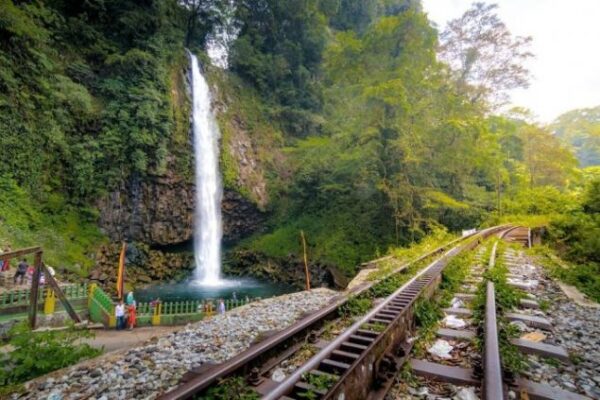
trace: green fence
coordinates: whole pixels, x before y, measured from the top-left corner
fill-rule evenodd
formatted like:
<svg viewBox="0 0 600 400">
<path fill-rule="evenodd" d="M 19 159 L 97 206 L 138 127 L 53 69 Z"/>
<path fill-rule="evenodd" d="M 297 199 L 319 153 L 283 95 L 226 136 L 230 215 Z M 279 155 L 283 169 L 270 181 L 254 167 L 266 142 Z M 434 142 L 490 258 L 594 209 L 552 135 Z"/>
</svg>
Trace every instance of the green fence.
<svg viewBox="0 0 600 400">
<path fill-rule="evenodd" d="M 27 306 L 29 303 L 31 289 L 22 289 L 20 290 L 13 290 L 0 294 L 0 308 L 5 308 L 19 306 Z M 77 299 L 86 298 L 88 295 L 88 286 L 86 282 L 82 284 L 73 284 L 62 286 L 61 287 L 67 299 Z M 46 299 L 48 290 L 52 289 L 45 287 L 40 290 L 40 294 L 38 297 L 38 304 L 42 304 Z"/>
<path fill-rule="evenodd" d="M 88 308 L 91 322 L 98 322 L 104 324 L 105 327 L 112 327 L 116 326 L 116 320 L 114 308 L 114 304 L 110 296 L 101 289 L 97 285 L 93 284 L 90 289 L 88 300 Z"/>
</svg>

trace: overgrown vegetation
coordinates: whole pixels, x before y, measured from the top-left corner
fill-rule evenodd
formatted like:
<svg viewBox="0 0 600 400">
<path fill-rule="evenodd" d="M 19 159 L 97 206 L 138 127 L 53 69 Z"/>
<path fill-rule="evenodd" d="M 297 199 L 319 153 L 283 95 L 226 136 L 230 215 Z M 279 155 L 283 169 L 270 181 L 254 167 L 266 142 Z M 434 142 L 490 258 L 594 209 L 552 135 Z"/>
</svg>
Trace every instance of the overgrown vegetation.
<svg viewBox="0 0 600 400">
<path fill-rule="evenodd" d="M 18 390 L 18 384 L 50 372 L 76 363 L 81 360 L 99 355 L 102 351 L 85 344 L 78 343 L 80 339 L 94 337 L 91 331 L 75 329 L 72 325 L 68 330 L 32 332 L 24 322 L 14 326 L 11 331 L 9 345 L 13 348 L 8 352 L 0 352 L 0 359 L 2 366 L 0 370 L 0 386 L 6 386 L 7 394 Z"/>
<path fill-rule="evenodd" d="M 506 276 L 508 270 L 501 257 L 508 245 L 499 241 L 494 267 L 486 271 L 484 275 L 484 281 L 479 287 L 475 298 L 472 303 L 474 320 L 475 324 L 482 326 L 485 322 L 486 293 L 487 283 L 488 280 L 494 283 L 496 307 L 497 311 L 498 336 L 500 355 L 501 360 L 504 371 L 514 376 L 523 371 L 527 366 L 524 356 L 514 345 L 510 343 L 511 339 L 518 337 L 520 332 L 516 326 L 511 324 L 502 314 L 509 312 L 518 305 L 520 300 L 525 296 L 524 292 L 511 286 L 507 283 Z M 477 342 L 481 350 L 483 350 L 484 343 L 483 340 Z M 489 253 L 486 258 L 489 259 Z"/>
<path fill-rule="evenodd" d="M 265 0 L 238 3 L 236 18 L 241 31 L 230 52 L 230 71 L 205 70 L 216 87 L 223 137 L 220 163 L 226 188 L 236 190 L 270 213 L 266 225 L 240 245 L 277 263 L 302 254 L 297 234 L 305 232 L 312 262 L 338 266 L 347 275 L 353 275 L 359 263 L 438 233 L 439 225 L 451 232 L 505 219 L 508 214 L 543 215 L 554 225 L 550 231 L 570 259 L 597 264 L 598 245 L 593 238 L 598 226 L 597 212 L 562 207 L 576 199 L 588 172 L 577 173 L 575 158 L 565 143 L 577 143 L 577 155 L 589 165 L 595 161 L 597 134 L 593 119 L 595 108 L 564 116 L 554 128 L 566 142 L 534 123 L 527 111 L 515 110 L 497 116 L 496 107 L 508 88 L 527 87 L 529 77 L 523 61 L 530 57 L 527 38 L 514 37 L 498 18 L 495 6 L 477 4 L 441 33 L 433 28 L 418 0 Z M 99 198 L 160 176 L 174 174 L 189 180 L 193 171 L 189 140 L 189 104 L 185 91 L 186 46 L 207 60 L 202 50 L 209 30 L 220 22 L 218 10 L 225 0 L 112 0 L 25 2 L 3 1 L 0 22 L 0 141 L 5 151 L 0 176 L 13 183 L 32 204 L 31 209 L 53 216 L 42 224 L 56 228 L 50 247 L 63 240 L 67 245 L 51 262 L 88 265 Z M 16 232 L 6 221 L 5 240 L 18 244 L 43 239 L 36 222 Z M 231 148 L 244 130 L 250 158 L 234 157 Z M 487 71 L 493 79 L 481 83 L 476 71 Z M 79 226 L 84 232 L 73 233 L 60 225 Z M 269 195 L 256 193 L 258 185 Z M 13 194 L 3 190 L 2 198 Z"/>
<path fill-rule="evenodd" d="M 564 261 L 559 260 L 556 256 L 551 256 L 554 252 L 549 246 L 536 246 L 529 251 L 546 270 L 550 276 L 567 284 L 574 286 L 591 299 L 600 303 L 600 269 L 599 264 L 591 263 L 586 264 L 572 265 Z M 547 303 L 543 306 L 547 307 Z"/>
<path fill-rule="evenodd" d="M 414 351 L 416 357 L 420 357 L 424 356 L 426 350 L 426 346 L 434 339 L 438 322 L 443 316 L 442 309 L 448 307 L 454 295 L 469 274 L 470 267 L 473 262 L 473 251 L 466 251 L 452 258 L 442 273 L 442 280 L 438 289 L 432 299 L 421 298 L 416 302 L 414 314 L 416 324 L 418 328 L 418 340 L 415 344 Z"/>
<path fill-rule="evenodd" d="M 49 197 L 42 207 L 34 201 L 25 190 L 18 186 L 14 180 L 5 175 L 0 175 L 0 236 L 1 251 L 10 246 L 14 249 L 35 246 L 42 246 L 44 253 L 44 262 L 60 271 L 64 269 L 81 277 L 87 276 L 89 268 L 93 266 L 91 255 L 95 253 L 95 248 L 105 240 L 96 226 L 96 211 L 89 208 L 77 208 L 69 205 L 63 196 L 57 193 Z M 12 260 L 12 267 L 16 268 L 16 261 Z"/>
<path fill-rule="evenodd" d="M 243 377 L 232 377 L 221 380 L 217 384 L 210 387 L 207 392 L 203 394 L 203 399 L 210 400 L 257 400 L 260 398 L 256 391 L 248 386 Z"/>
<path fill-rule="evenodd" d="M 356 296 L 349 299 L 344 305 L 340 307 L 340 312 L 344 318 L 350 318 L 363 315 L 372 308 L 373 305 L 372 298 L 364 296 Z"/>
<path fill-rule="evenodd" d="M 334 384 L 339 378 L 338 376 L 329 374 L 320 374 L 308 373 L 303 375 L 303 379 L 313 388 L 304 392 L 298 394 L 299 397 L 304 398 L 308 400 L 317 400 L 320 396 L 318 392 L 321 391 L 326 390 Z"/>
</svg>

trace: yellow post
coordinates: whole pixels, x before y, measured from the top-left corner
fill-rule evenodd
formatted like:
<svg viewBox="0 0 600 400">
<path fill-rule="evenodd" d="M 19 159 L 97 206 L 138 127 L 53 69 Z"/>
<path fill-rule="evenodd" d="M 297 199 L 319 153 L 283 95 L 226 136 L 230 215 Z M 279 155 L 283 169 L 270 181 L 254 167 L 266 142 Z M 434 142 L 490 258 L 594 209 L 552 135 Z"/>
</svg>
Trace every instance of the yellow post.
<svg viewBox="0 0 600 400">
<path fill-rule="evenodd" d="M 49 314 L 53 314 L 55 310 L 56 296 L 53 290 L 49 288 L 48 288 L 46 292 L 46 295 L 44 303 L 44 314 L 49 315 Z"/>
<path fill-rule="evenodd" d="M 94 292 L 97 286 L 97 284 L 95 283 L 93 283 L 89 285 L 88 294 L 88 308 L 91 307 L 91 304 Z"/>
<path fill-rule="evenodd" d="M 159 302 L 155 307 L 154 309 L 154 313 L 152 317 L 152 325 L 160 325 L 161 319 L 162 305 L 163 304 Z"/>
</svg>

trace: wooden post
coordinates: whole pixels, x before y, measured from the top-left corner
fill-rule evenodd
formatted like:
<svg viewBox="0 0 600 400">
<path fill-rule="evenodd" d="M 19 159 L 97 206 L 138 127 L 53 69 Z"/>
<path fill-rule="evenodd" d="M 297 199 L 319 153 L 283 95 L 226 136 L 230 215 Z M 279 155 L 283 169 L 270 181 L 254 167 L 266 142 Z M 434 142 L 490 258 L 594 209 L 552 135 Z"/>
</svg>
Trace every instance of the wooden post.
<svg viewBox="0 0 600 400">
<path fill-rule="evenodd" d="M 38 294 L 40 277 L 42 265 L 41 260 L 42 255 L 42 251 L 40 250 L 35 252 L 34 259 L 34 270 L 32 278 L 32 282 L 30 294 L 29 322 L 29 325 L 32 330 L 34 330 L 36 326 L 37 311 L 38 301 Z"/>
<path fill-rule="evenodd" d="M 46 281 L 51 287 L 54 292 L 60 300 L 63 306 L 73 320 L 78 323 L 81 322 L 79 317 L 65 296 L 62 290 L 48 269 L 41 261 L 41 252 L 40 255 L 40 269 L 44 270 Z M 39 275 L 38 278 L 39 281 Z"/>
<path fill-rule="evenodd" d="M 304 233 L 302 229 L 301 231 L 301 236 L 303 247 L 304 264 L 305 268 L 306 280 L 306 290 L 310 290 L 310 277 L 308 267 L 307 258 L 306 243 Z"/>
</svg>

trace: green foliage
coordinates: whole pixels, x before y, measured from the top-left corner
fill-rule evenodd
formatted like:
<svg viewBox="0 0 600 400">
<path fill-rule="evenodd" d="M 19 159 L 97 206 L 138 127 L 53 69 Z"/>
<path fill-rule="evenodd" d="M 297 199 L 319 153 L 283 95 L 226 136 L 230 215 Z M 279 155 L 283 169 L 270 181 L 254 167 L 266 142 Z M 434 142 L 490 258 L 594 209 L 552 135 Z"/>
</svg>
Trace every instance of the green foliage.
<svg viewBox="0 0 600 400">
<path fill-rule="evenodd" d="M 311 385 L 314 389 L 303 392 L 298 394 L 299 397 L 308 399 L 309 400 L 316 399 L 320 398 L 316 391 L 326 390 L 332 386 L 339 378 L 338 376 L 329 374 L 318 374 L 308 373 L 303 375 L 303 379 L 307 382 L 307 384 Z"/>
<path fill-rule="evenodd" d="M 574 268 L 564 268 L 552 261 L 546 263 L 551 274 L 557 278 L 569 284 L 573 285 L 596 301 L 600 301 L 600 210 L 598 201 L 600 197 L 600 179 L 596 179 L 589 182 L 579 200 L 572 205 L 562 214 L 554 218 L 548 226 L 547 237 L 554 248 L 566 259 L 577 264 Z"/>
<path fill-rule="evenodd" d="M 294 1 L 263 0 L 258 2 L 243 2 L 238 5 L 238 17 L 242 23 L 242 30 L 232 49 L 231 66 L 233 70 L 253 84 L 272 106 L 272 114 L 284 127 L 287 132 L 297 136 L 303 136 L 318 129 L 319 119 L 315 113 L 321 109 L 320 83 L 315 77 L 320 68 L 321 56 L 326 37 L 326 20 L 319 8 L 319 0 L 309 0 L 300 2 Z"/>
<path fill-rule="evenodd" d="M 93 337 L 91 331 L 78 330 L 73 327 L 62 331 L 48 331 L 32 333 L 25 323 L 20 323 L 13 328 L 10 333 L 10 344 L 13 350 L 0 356 L 3 366 L 0 370 L 0 385 L 6 385 L 19 383 L 73 364 L 83 359 L 97 356 L 102 350 L 95 349 L 86 344 L 76 344 L 80 339 Z"/>
<path fill-rule="evenodd" d="M 583 167 L 595 165 L 600 165 L 600 107 L 572 110 L 558 117 L 550 127 L 562 141 L 572 146 L 581 166 Z"/>
<path fill-rule="evenodd" d="M 368 297 L 364 297 L 353 297 L 348 300 L 340 309 L 340 313 L 346 318 L 350 318 L 363 315 L 372 308 L 373 304 L 372 299 Z"/>
<path fill-rule="evenodd" d="M 553 250 L 546 246 L 539 246 L 532 249 L 532 253 L 537 257 L 537 259 L 545 268 L 552 277 L 568 284 L 574 286 L 591 299 L 600 303 L 600 264 L 596 263 L 583 263 L 575 265 L 571 265 L 561 261 L 555 256 L 553 256 Z"/>
<path fill-rule="evenodd" d="M 414 310 L 415 321 L 418 326 L 425 330 L 435 325 L 443 315 L 439 304 L 428 299 L 419 299 L 416 304 Z"/>
<path fill-rule="evenodd" d="M 404 273 L 400 273 L 391 276 L 381 281 L 375 285 L 369 290 L 369 294 L 375 298 L 381 298 L 386 297 L 390 295 L 395 292 L 398 288 L 410 278 L 409 274 Z"/>
<path fill-rule="evenodd" d="M 4 247 L 9 245 L 14 249 L 25 247 L 40 246 L 44 249 L 44 260 L 47 264 L 57 268 L 58 273 L 63 268 L 81 276 L 88 276 L 88 270 L 93 264 L 93 260 L 89 256 L 95 253 L 96 246 L 104 242 L 104 238 L 99 231 L 96 224 L 97 216 L 93 210 L 73 207 L 68 205 L 63 197 L 57 194 L 48 197 L 44 207 L 40 207 L 25 190 L 19 187 L 13 179 L 0 175 L 0 246 Z"/>
<path fill-rule="evenodd" d="M 527 369 L 527 363 L 522 353 L 511 343 L 511 339 L 518 337 L 520 332 L 516 326 L 510 324 L 503 314 L 510 311 L 519 304 L 520 300 L 525 296 L 524 292 L 507 284 L 506 276 L 508 269 L 504 264 L 501 254 L 505 251 L 506 245 L 503 241 L 499 243 L 494 267 L 486 271 L 484 275 L 485 279 L 483 283 L 479 286 L 476 297 L 472 303 L 473 307 L 473 313 L 476 324 L 483 325 L 484 321 L 486 304 L 487 280 L 492 281 L 494 285 L 498 325 L 498 336 L 500 355 L 503 368 L 506 372 L 514 376 Z M 490 253 L 485 255 L 488 260 L 491 253 L 491 247 L 488 247 Z M 481 341 L 480 346 L 485 345 Z"/>
<path fill-rule="evenodd" d="M 3 89 L 0 98 L 0 139 L 6 151 L 0 173 L 10 173 L 22 187 L 28 188 L 37 200 L 45 201 L 49 192 L 61 191 L 70 202 L 81 203 L 118 186 L 132 174 L 142 176 L 163 169 L 174 125 L 169 86 L 170 64 L 175 62 L 175 55 L 184 49 L 171 43 L 182 43 L 183 31 L 161 21 L 171 13 L 173 19 L 178 18 L 176 3 L 172 0 L 159 5 L 152 2 L 142 4 L 132 1 L 107 1 L 100 8 L 94 4 L 65 1 L 25 4 L 8 0 L 3 3 L 3 15 L 0 63 L 0 85 Z"/>
<path fill-rule="evenodd" d="M 217 385 L 214 385 L 201 397 L 207 400 L 259 400 L 259 395 L 247 385 L 243 377 L 231 377 L 219 381 Z"/>
</svg>

